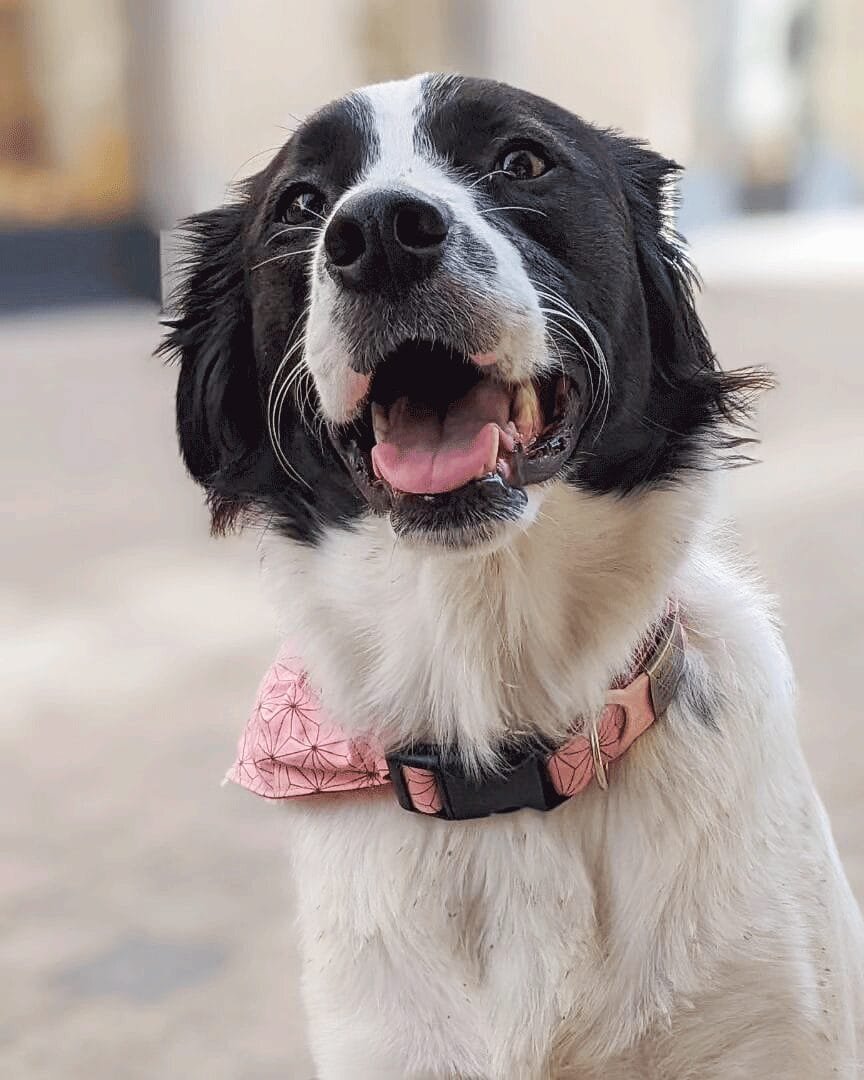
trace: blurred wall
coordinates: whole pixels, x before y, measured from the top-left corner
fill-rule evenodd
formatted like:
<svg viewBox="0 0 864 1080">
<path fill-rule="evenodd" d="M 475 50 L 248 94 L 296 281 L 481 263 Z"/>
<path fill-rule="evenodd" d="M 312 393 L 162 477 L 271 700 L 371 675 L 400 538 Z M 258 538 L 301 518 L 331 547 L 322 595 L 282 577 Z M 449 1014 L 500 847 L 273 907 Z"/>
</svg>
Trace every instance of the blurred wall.
<svg viewBox="0 0 864 1080">
<path fill-rule="evenodd" d="M 53 0 L 0 0 L 0 226 L 39 228 L 85 222 L 104 222 L 130 213 L 136 200 L 130 159 L 130 138 L 127 93 L 127 35 L 125 0 L 76 0 L 69 4 Z"/>
<path fill-rule="evenodd" d="M 43 106 L 42 113 L 48 156 L 61 168 L 73 169 L 87 148 L 82 146 L 82 131 L 95 133 L 92 137 L 108 137 L 105 133 L 125 131 L 127 118 L 125 97 L 126 55 L 125 11 L 122 0 L 76 0 L 72 3 L 59 3 L 55 0 L 28 0 L 33 75 Z M 88 27 L 85 35 L 78 31 L 82 25 Z M 113 88 L 114 94 L 106 94 L 106 87 Z"/>
<path fill-rule="evenodd" d="M 814 59 L 815 111 L 813 127 L 831 155 L 846 154 L 860 177 L 864 175 L 864 0 L 820 0 L 817 10 L 818 20 L 816 29 L 819 45 Z"/>
<path fill-rule="evenodd" d="M 287 137 L 299 117 L 364 80 L 355 36 L 358 4 L 347 0 L 321 0 L 312 4 L 274 3 L 260 0 L 154 0 L 145 4 L 129 0 L 129 16 L 133 46 L 130 75 L 136 131 L 136 155 L 144 208 L 158 227 L 168 227 L 180 216 L 221 202 L 228 182 L 263 166 L 269 156 Z"/>
<path fill-rule="evenodd" d="M 688 205 L 698 222 L 747 210 L 843 204 L 858 196 L 864 167 L 864 74 L 858 59 L 864 52 L 864 2 L 858 0 L 606 0 L 602 5 L 560 0 L 324 0 L 310 5 L 281 0 L 126 0 L 131 44 L 129 62 L 139 179 L 145 208 L 156 227 L 168 228 L 179 216 L 219 202 L 228 182 L 261 167 L 300 117 L 353 86 L 425 70 L 456 70 L 502 78 L 549 96 L 594 121 L 638 135 L 688 166 Z"/>
<path fill-rule="evenodd" d="M 665 153 L 685 159 L 691 156 L 694 137 L 693 83 L 695 54 L 693 37 L 694 5 L 684 0 L 659 0 L 636 4 L 629 0 L 605 0 L 603 4 L 587 5 L 565 0 L 498 0 L 489 4 L 489 32 L 493 43 L 489 73 L 547 96 L 598 124 L 614 126 L 649 139 Z"/>
<path fill-rule="evenodd" d="M 694 138 L 689 92 L 693 59 L 688 20 L 680 18 L 684 0 L 658 0 L 650 5 L 634 5 L 631 0 L 608 0 L 600 14 L 568 0 L 379 0 L 323 0 L 313 5 L 250 0 L 156 0 L 146 5 L 130 0 L 131 64 L 139 178 L 147 211 L 161 228 L 168 227 L 178 216 L 213 204 L 223 197 L 226 182 L 261 167 L 298 118 L 353 86 L 425 70 L 457 70 L 503 78 L 549 96 L 595 120 L 648 136 L 669 153 L 687 157 Z M 654 48 L 676 55 L 675 64 L 656 64 Z"/>
</svg>

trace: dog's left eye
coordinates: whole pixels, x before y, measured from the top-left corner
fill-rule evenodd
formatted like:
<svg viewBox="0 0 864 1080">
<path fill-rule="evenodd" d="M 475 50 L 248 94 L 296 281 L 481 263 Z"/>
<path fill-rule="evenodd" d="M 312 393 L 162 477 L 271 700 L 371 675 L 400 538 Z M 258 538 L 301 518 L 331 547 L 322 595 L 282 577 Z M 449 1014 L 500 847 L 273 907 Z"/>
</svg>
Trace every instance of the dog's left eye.
<svg viewBox="0 0 864 1080">
<path fill-rule="evenodd" d="M 551 168 L 551 164 L 538 152 L 526 147 L 510 149 L 500 157 L 495 169 L 507 173 L 516 179 L 523 180 L 534 179 L 544 174 Z"/>
<path fill-rule="evenodd" d="M 295 185 L 287 190 L 280 199 L 276 206 L 275 217 L 277 222 L 292 224 L 300 223 L 306 220 L 323 218 L 326 210 L 326 199 L 322 192 L 310 185 Z"/>
</svg>

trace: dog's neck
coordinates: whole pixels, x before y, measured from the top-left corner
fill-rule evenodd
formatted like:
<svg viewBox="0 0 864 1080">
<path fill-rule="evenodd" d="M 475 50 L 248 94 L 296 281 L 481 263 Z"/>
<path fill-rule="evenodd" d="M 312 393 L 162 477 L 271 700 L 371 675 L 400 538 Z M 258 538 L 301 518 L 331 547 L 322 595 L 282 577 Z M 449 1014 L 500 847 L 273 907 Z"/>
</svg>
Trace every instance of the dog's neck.
<svg viewBox="0 0 864 1080">
<path fill-rule="evenodd" d="M 694 512 L 705 511 L 705 498 L 691 488 L 620 497 L 587 495 L 561 484 L 547 493 L 532 525 L 501 548 L 487 553 L 437 553 L 397 543 L 386 521 L 371 518 L 352 530 L 332 533 L 316 547 L 301 547 L 272 536 L 265 544 L 265 572 L 270 592 L 276 596 L 284 634 L 303 658 L 331 717 L 347 730 L 372 732 L 386 744 L 413 740 L 456 741 L 468 754 L 482 759 L 505 733 L 529 732 L 562 739 L 583 716 L 599 711 L 610 682 L 626 669 L 643 634 L 661 612 L 695 530 Z"/>
</svg>

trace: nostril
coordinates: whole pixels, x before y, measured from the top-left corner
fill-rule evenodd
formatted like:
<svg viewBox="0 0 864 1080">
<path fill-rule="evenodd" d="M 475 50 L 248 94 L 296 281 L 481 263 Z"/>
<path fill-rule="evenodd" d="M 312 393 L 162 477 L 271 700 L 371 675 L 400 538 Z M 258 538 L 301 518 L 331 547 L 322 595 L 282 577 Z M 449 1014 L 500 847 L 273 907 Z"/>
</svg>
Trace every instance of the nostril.
<svg viewBox="0 0 864 1080">
<path fill-rule="evenodd" d="M 417 252 L 431 252 L 441 247 L 449 232 L 449 225 L 442 212 L 433 203 L 417 203 L 402 205 L 395 214 L 393 227 L 397 242 L 405 249 Z"/>
<path fill-rule="evenodd" d="M 359 260 L 366 250 L 366 240 L 361 226 L 354 220 L 350 218 L 334 218 L 326 230 L 324 241 L 325 250 L 332 264 L 342 268 L 350 266 Z"/>
</svg>

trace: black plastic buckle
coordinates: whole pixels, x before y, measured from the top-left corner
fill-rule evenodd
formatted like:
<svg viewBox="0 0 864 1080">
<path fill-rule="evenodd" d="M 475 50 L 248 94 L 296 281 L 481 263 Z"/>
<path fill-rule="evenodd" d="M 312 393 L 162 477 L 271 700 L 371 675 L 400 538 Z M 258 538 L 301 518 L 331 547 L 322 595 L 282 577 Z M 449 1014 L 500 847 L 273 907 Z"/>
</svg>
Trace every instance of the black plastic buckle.
<svg viewBox="0 0 864 1080">
<path fill-rule="evenodd" d="M 400 806 L 412 812 L 423 813 L 416 809 L 409 794 L 402 770 L 406 766 L 426 770 L 434 776 L 443 808 L 432 816 L 448 820 L 466 820 L 528 808 L 543 811 L 552 810 L 566 800 L 553 786 L 546 765 L 548 752 L 535 747 L 528 750 L 516 748 L 504 754 L 504 766 L 500 773 L 488 773 L 480 776 L 467 774 L 460 759 L 454 752 L 424 745 L 394 752 L 386 756 L 390 775 Z"/>
</svg>

